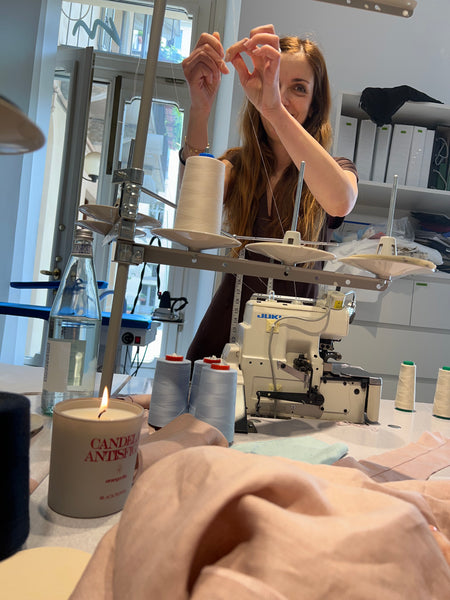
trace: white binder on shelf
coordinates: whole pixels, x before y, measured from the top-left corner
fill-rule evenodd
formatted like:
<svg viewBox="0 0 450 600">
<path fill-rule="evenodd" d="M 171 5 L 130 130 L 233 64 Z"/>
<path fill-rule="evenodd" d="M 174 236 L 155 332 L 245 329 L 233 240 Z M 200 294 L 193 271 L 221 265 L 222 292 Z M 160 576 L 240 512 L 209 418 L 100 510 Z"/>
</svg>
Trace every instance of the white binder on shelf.
<svg viewBox="0 0 450 600">
<path fill-rule="evenodd" d="M 375 123 L 368 119 L 364 119 L 359 121 L 359 125 L 355 155 L 355 162 L 360 180 L 370 180 L 372 167 L 376 130 L 377 128 Z"/>
<path fill-rule="evenodd" d="M 384 182 L 385 178 L 390 146 L 392 133 L 392 126 L 390 125 L 384 125 L 376 128 L 376 132 L 374 148 L 374 154 L 371 177 L 372 181 Z"/>
<path fill-rule="evenodd" d="M 427 127 L 418 126 L 414 126 L 413 131 L 406 177 L 406 186 L 418 187 L 419 185 L 420 174 L 423 158 L 427 131 Z"/>
<path fill-rule="evenodd" d="M 406 176 L 414 127 L 411 125 L 395 124 L 393 128 L 392 139 L 389 155 L 385 182 L 391 184 L 392 184 L 394 179 L 394 175 L 398 175 L 398 185 L 405 185 L 406 181 Z"/>
<path fill-rule="evenodd" d="M 427 188 L 428 184 L 429 174 L 431 165 L 432 153 L 434 145 L 435 134 L 435 130 L 427 129 L 422 161 L 419 177 L 418 187 L 422 187 Z"/>
<path fill-rule="evenodd" d="M 340 117 L 339 132 L 336 150 L 334 153 L 336 157 L 344 157 L 353 161 L 354 159 L 358 120 L 355 118 L 342 115 Z"/>
</svg>

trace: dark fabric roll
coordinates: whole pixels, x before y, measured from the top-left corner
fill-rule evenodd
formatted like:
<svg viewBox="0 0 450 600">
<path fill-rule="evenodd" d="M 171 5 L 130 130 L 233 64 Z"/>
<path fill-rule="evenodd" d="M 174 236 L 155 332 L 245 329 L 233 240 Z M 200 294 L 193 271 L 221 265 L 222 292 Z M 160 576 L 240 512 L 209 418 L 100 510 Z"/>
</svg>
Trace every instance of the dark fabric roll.
<svg viewBox="0 0 450 600">
<path fill-rule="evenodd" d="M 25 396 L 6 392 L 0 392 L 0 447 L 1 465 L 0 520 L 0 561 L 15 553 L 24 543 L 28 536 L 30 527 L 29 514 L 29 455 L 30 433 L 30 402 Z"/>
</svg>

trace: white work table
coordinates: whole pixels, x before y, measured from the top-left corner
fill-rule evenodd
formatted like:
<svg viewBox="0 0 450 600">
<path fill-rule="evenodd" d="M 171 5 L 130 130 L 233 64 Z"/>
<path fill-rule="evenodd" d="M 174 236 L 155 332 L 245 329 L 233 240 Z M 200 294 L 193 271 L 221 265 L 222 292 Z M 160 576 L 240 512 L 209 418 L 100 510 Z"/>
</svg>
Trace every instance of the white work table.
<svg viewBox="0 0 450 600">
<path fill-rule="evenodd" d="M 348 455 L 362 459 L 404 446 L 419 439 L 424 432 L 438 432 L 450 439 L 450 421 L 432 416 L 432 404 L 416 402 L 415 412 L 396 411 L 393 400 L 382 400 L 380 409 L 379 424 L 365 425 L 309 419 L 279 420 L 251 417 L 258 433 L 235 434 L 235 442 L 242 442 L 294 436 L 312 436 L 329 444 L 344 442 L 348 447 Z M 48 546 L 59 546 L 75 548 L 92 553 L 100 539 L 120 519 L 120 513 L 101 518 L 79 519 L 65 517 L 54 512 L 47 505 L 48 471 L 51 435 L 51 418 L 46 417 L 42 430 L 31 438 L 30 449 L 31 475 L 41 481 L 30 497 L 30 533 L 24 548 Z M 31 400 L 32 412 L 39 413 L 42 370 L 34 367 L 15 367 L 0 364 L 0 390 L 26 394 Z M 150 390 L 149 380 L 134 378 L 133 391 L 146 393 Z M 435 474 L 432 478 L 450 478 L 449 467 Z M 142 390 L 138 389 L 139 385 L 143 386 Z"/>
</svg>

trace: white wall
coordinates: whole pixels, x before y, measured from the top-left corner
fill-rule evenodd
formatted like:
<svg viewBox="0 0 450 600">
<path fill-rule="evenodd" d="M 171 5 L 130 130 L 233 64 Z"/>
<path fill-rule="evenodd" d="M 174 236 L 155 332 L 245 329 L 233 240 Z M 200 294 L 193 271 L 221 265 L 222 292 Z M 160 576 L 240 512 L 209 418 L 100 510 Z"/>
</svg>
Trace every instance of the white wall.
<svg viewBox="0 0 450 600">
<path fill-rule="evenodd" d="M 7 17 L 2 19 L 0 25 L 0 93 L 19 106 L 44 132 L 48 132 L 53 77 L 59 19 L 59 0 L 16 0 L 8 4 Z M 39 214 L 46 150 L 45 146 L 36 152 L 20 156 L 0 156 L 1 203 L 2 215 L 0 223 L 0 301 L 27 302 L 27 293 L 12 290 L 8 285 L 11 280 L 32 280 L 36 240 L 36 225 Z M 0 317 L 0 337 L 3 341 L 0 356 L 0 361 L 20 364 L 23 360 L 26 336 L 27 319 L 12 317 Z"/>
</svg>

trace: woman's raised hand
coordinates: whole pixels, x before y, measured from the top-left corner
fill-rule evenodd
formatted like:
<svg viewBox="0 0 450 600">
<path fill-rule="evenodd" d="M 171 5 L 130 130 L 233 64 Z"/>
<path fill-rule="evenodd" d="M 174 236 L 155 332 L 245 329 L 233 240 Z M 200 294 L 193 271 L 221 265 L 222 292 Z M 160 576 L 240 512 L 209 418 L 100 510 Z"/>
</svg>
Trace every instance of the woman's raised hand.
<svg viewBox="0 0 450 600">
<path fill-rule="evenodd" d="M 251 30 L 249 38 L 245 38 L 234 44 L 226 51 L 225 60 L 231 62 L 237 71 L 242 86 L 249 100 L 263 115 L 268 111 L 279 106 L 281 102 L 279 87 L 279 70 L 280 60 L 279 39 L 272 25 L 264 25 Z M 242 56 L 243 52 L 251 58 L 254 71 L 250 72 Z"/>
<path fill-rule="evenodd" d="M 210 111 L 219 87 L 221 78 L 221 74 L 226 74 L 230 72 L 224 61 L 224 50 L 220 40 L 220 36 L 218 32 L 214 32 L 213 34 L 203 33 L 200 37 L 195 47 L 191 53 L 182 63 L 183 70 L 189 86 L 192 107 L 198 109 Z"/>
</svg>

